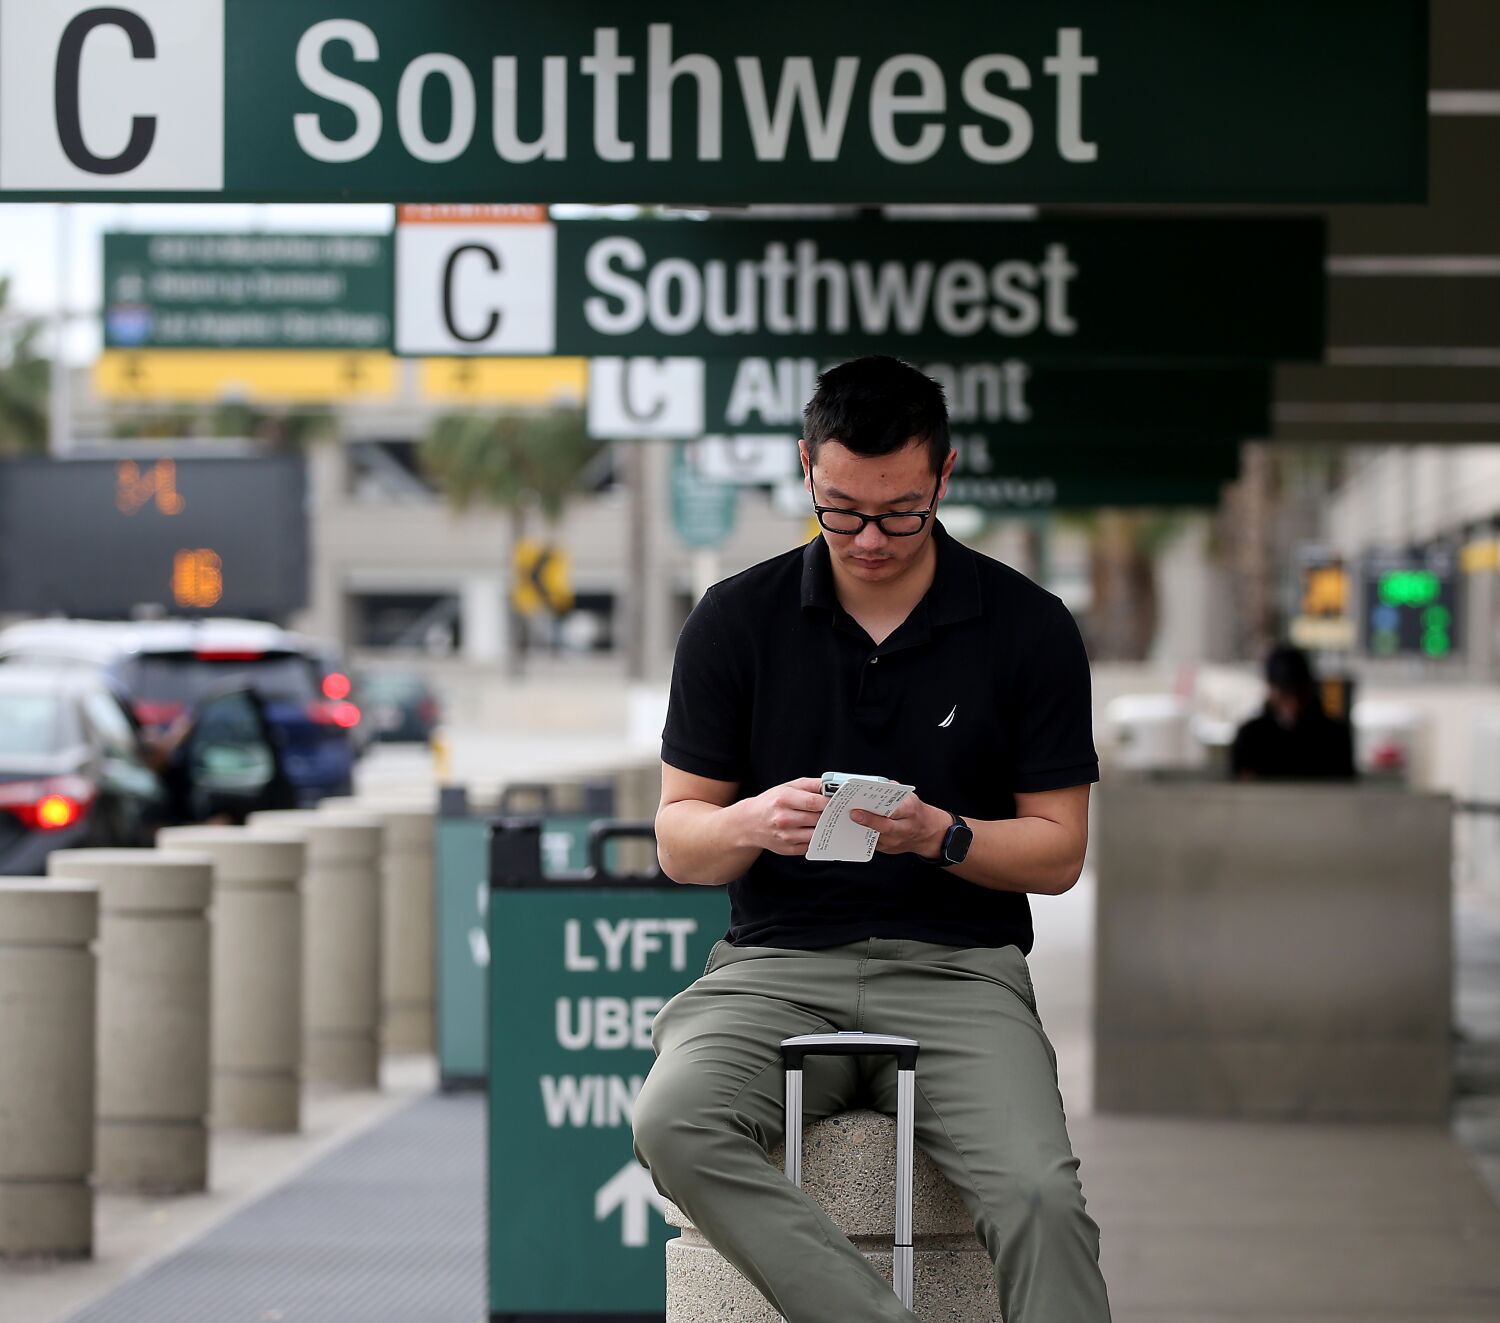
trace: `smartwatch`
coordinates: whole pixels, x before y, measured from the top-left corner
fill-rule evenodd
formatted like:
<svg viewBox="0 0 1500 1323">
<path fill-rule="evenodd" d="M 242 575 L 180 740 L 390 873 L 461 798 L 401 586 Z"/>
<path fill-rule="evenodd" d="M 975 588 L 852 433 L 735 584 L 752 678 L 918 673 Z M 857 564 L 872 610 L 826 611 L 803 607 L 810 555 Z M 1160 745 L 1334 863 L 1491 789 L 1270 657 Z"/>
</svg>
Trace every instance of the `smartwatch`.
<svg viewBox="0 0 1500 1323">
<path fill-rule="evenodd" d="M 966 858 L 973 841 L 973 831 L 957 813 L 952 813 L 952 823 L 948 828 L 941 844 L 939 857 L 937 861 L 942 867 L 962 863 Z"/>
</svg>

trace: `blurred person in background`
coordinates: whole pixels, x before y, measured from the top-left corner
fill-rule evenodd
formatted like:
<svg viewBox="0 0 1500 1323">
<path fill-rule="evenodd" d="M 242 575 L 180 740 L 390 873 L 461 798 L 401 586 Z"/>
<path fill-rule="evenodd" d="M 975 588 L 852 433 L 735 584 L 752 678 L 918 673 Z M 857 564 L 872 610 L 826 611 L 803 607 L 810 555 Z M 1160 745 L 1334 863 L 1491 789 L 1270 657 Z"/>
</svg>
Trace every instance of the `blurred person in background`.
<svg viewBox="0 0 1500 1323">
<path fill-rule="evenodd" d="M 1267 658 L 1265 675 L 1269 691 L 1262 712 L 1239 728 L 1231 749 L 1231 773 L 1238 780 L 1354 779 L 1352 730 L 1349 721 L 1328 717 L 1320 700 L 1315 676 L 1307 654 L 1295 646 L 1282 644 L 1273 649 Z"/>
</svg>

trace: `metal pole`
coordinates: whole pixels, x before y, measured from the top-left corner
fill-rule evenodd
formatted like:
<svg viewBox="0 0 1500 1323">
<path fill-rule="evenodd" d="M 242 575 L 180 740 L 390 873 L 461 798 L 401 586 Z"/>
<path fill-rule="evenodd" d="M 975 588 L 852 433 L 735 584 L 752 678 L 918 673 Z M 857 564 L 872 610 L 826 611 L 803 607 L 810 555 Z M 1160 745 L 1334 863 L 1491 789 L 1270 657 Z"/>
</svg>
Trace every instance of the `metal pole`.
<svg viewBox="0 0 1500 1323">
<path fill-rule="evenodd" d="M 623 460 L 621 467 L 628 489 L 626 579 L 622 586 L 623 627 L 626 655 L 626 677 L 631 680 L 644 679 L 647 667 L 647 594 L 650 590 L 649 576 L 650 572 L 648 471 L 644 441 L 623 441 L 615 443 Z"/>
</svg>

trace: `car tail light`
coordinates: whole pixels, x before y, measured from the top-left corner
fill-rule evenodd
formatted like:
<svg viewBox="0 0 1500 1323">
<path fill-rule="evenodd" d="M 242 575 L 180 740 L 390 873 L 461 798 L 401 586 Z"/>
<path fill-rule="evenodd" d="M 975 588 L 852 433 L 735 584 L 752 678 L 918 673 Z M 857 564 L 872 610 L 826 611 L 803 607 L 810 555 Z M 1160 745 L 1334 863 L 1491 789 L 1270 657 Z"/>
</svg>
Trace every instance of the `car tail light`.
<svg viewBox="0 0 1500 1323">
<path fill-rule="evenodd" d="M 436 701 L 430 698 L 424 698 L 417 704 L 417 711 L 419 720 L 427 724 L 437 724 L 439 719 L 439 711 Z"/>
<path fill-rule="evenodd" d="M 308 705 L 307 713 L 311 720 L 317 724 L 338 726 L 348 730 L 358 725 L 361 719 L 360 710 L 355 704 L 345 701 L 319 702 Z"/>
<path fill-rule="evenodd" d="M 156 702 L 141 700 L 134 702 L 133 709 L 137 719 L 143 726 L 151 727 L 158 726 L 167 726 L 173 723 L 184 710 L 185 704 L 178 702 Z"/>
<path fill-rule="evenodd" d="M 91 809 L 95 796 L 94 787 L 81 776 L 66 776 L 0 784 L 0 810 L 8 811 L 20 820 L 23 826 L 32 830 L 60 830 L 76 824 Z"/>
<path fill-rule="evenodd" d="M 246 649 L 198 649 L 193 653 L 197 660 L 216 662 L 246 662 L 262 660 L 265 655 L 264 650 Z"/>
<path fill-rule="evenodd" d="M 344 674 L 336 672 L 331 672 L 324 677 L 322 684 L 322 690 L 324 697 L 335 702 L 347 699 L 352 689 L 350 678 Z"/>
</svg>

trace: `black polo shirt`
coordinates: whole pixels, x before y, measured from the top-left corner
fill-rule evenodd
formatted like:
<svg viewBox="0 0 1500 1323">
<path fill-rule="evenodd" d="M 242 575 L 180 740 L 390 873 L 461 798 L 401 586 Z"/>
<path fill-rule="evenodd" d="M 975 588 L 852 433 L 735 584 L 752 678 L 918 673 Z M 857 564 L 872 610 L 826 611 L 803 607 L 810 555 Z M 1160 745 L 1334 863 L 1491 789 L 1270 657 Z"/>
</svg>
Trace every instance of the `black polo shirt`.
<svg viewBox="0 0 1500 1323">
<path fill-rule="evenodd" d="M 695 775 L 738 783 L 740 797 L 829 770 L 878 775 L 913 785 L 923 801 L 974 819 L 1014 818 L 1016 793 L 1052 790 L 1097 781 L 1088 662 L 1075 621 L 1062 602 L 1018 572 L 953 540 L 937 523 L 935 581 L 905 621 L 879 645 L 837 603 L 828 549 L 822 537 L 713 586 L 694 609 L 679 637 L 663 740 L 663 762 Z M 730 883 L 732 944 L 814 949 L 879 937 L 968 946 L 1032 946 L 1031 914 L 1025 893 L 985 890 L 914 854 L 876 854 L 869 863 L 816 863 L 763 850 L 744 877 Z"/>
</svg>

